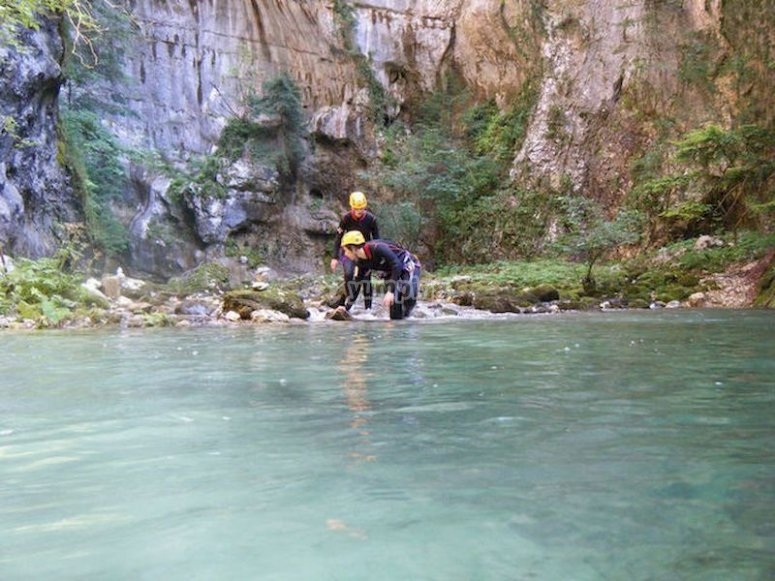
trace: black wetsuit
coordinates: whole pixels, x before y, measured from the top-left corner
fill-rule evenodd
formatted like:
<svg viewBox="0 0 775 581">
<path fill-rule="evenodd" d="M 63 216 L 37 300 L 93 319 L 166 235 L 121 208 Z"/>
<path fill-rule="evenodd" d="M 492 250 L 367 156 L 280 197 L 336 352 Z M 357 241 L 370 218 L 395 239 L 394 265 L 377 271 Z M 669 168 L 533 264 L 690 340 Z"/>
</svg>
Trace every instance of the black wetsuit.
<svg viewBox="0 0 775 581">
<path fill-rule="evenodd" d="M 364 296 L 364 308 L 371 309 L 373 292 L 371 282 L 371 272 L 362 268 L 356 269 L 356 265 L 343 254 L 340 247 L 342 235 L 346 232 L 356 230 L 362 233 L 366 241 L 379 238 L 377 219 L 372 213 L 366 210 L 360 219 L 356 218 L 351 211 L 343 215 L 337 229 L 337 235 L 334 242 L 334 255 L 342 265 L 344 274 L 345 294 L 339 304 L 344 306 L 349 310 L 355 302 L 359 294 L 361 286 L 363 286 Z"/>
<path fill-rule="evenodd" d="M 357 261 L 358 266 L 370 270 L 375 270 L 385 274 L 386 290 L 394 293 L 394 302 L 390 309 L 390 319 L 402 319 L 409 316 L 416 304 L 419 294 L 419 286 L 421 271 L 421 264 L 417 257 L 397 243 L 387 240 L 375 239 L 364 244 L 363 249 L 366 254 L 366 259 L 361 259 Z"/>
</svg>

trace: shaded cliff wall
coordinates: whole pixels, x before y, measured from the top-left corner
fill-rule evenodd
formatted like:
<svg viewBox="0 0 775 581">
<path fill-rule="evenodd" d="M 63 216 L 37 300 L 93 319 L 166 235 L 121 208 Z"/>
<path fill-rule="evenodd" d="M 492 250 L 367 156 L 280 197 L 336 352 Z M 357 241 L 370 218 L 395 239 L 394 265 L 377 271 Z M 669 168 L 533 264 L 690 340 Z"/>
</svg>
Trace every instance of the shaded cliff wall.
<svg viewBox="0 0 775 581">
<path fill-rule="evenodd" d="M 80 202 L 75 199 L 64 171 L 57 159 L 57 129 L 58 95 L 62 80 L 60 64 L 63 48 L 54 22 L 48 20 L 36 31 L 27 31 L 21 34 L 19 46 L 0 46 L 0 244 L 5 252 L 35 258 L 53 254 L 66 236 L 65 225 L 78 220 Z"/>
</svg>

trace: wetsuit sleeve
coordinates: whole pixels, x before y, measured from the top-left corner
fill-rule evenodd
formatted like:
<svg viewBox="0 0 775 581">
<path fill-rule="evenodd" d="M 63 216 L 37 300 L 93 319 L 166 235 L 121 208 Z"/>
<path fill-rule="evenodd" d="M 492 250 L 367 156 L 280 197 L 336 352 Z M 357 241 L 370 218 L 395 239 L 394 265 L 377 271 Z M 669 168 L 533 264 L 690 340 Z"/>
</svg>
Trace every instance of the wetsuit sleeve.
<svg viewBox="0 0 775 581">
<path fill-rule="evenodd" d="M 403 269 L 403 264 L 399 257 L 384 243 L 378 243 L 371 246 L 372 262 L 376 264 L 384 263 L 385 267 L 380 270 L 390 271 L 390 278 L 385 281 L 387 291 L 395 292 L 396 281 L 400 280 Z"/>
<path fill-rule="evenodd" d="M 371 239 L 379 239 L 380 237 L 379 233 L 378 222 L 375 216 L 372 215 L 372 222 Z"/>
<path fill-rule="evenodd" d="M 340 253 L 340 249 L 341 241 L 342 237 L 345 232 L 345 225 L 346 227 L 345 218 L 347 217 L 342 217 L 337 228 L 336 232 L 336 236 L 334 240 L 333 252 L 332 256 L 337 259 L 338 259 Z"/>
</svg>

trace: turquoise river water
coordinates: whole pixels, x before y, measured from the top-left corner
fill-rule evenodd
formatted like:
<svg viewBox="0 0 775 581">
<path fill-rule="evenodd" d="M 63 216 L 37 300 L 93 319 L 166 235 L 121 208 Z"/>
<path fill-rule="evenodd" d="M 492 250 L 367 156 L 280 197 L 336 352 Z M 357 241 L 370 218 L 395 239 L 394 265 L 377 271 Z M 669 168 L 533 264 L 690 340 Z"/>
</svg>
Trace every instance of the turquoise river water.
<svg viewBox="0 0 775 581">
<path fill-rule="evenodd" d="M 207 328 L 0 333 L 0 576 L 1 580 L 440 580 L 762 580 L 775 578 L 775 312 L 723 310 L 665 310 L 513 317 L 509 319 L 332 323 Z"/>
</svg>

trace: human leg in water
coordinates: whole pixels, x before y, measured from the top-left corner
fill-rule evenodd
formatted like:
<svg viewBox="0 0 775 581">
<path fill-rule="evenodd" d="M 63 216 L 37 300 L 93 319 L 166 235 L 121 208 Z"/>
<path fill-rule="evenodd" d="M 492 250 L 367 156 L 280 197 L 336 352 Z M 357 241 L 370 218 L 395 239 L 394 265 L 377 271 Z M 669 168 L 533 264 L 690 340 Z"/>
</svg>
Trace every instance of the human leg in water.
<svg viewBox="0 0 775 581">
<path fill-rule="evenodd" d="M 420 271 L 420 267 L 417 265 L 411 273 L 406 273 L 408 278 L 399 280 L 396 285 L 396 289 L 394 297 L 394 301 L 390 308 L 390 319 L 397 320 L 408 318 L 416 305 L 419 294 Z"/>
<path fill-rule="evenodd" d="M 356 301 L 362 288 L 364 296 L 364 309 L 369 310 L 372 306 L 373 290 L 371 282 L 371 271 L 367 269 L 365 270 L 359 266 L 350 261 L 354 266 L 349 279 L 345 281 L 346 295 L 344 306 L 349 311 Z"/>
<path fill-rule="evenodd" d="M 358 293 L 358 289 L 353 280 L 356 274 L 357 266 L 354 261 L 351 260 L 343 253 L 338 257 L 343 270 L 344 288 L 344 292 L 339 301 L 337 306 L 344 306 L 349 310 L 357 297 Z"/>
<path fill-rule="evenodd" d="M 359 278 L 357 279 L 363 289 L 364 307 L 366 310 L 370 310 L 372 306 L 373 293 L 373 289 L 371 281 L 371 270 L 364 270 Z"/>
</svg>

